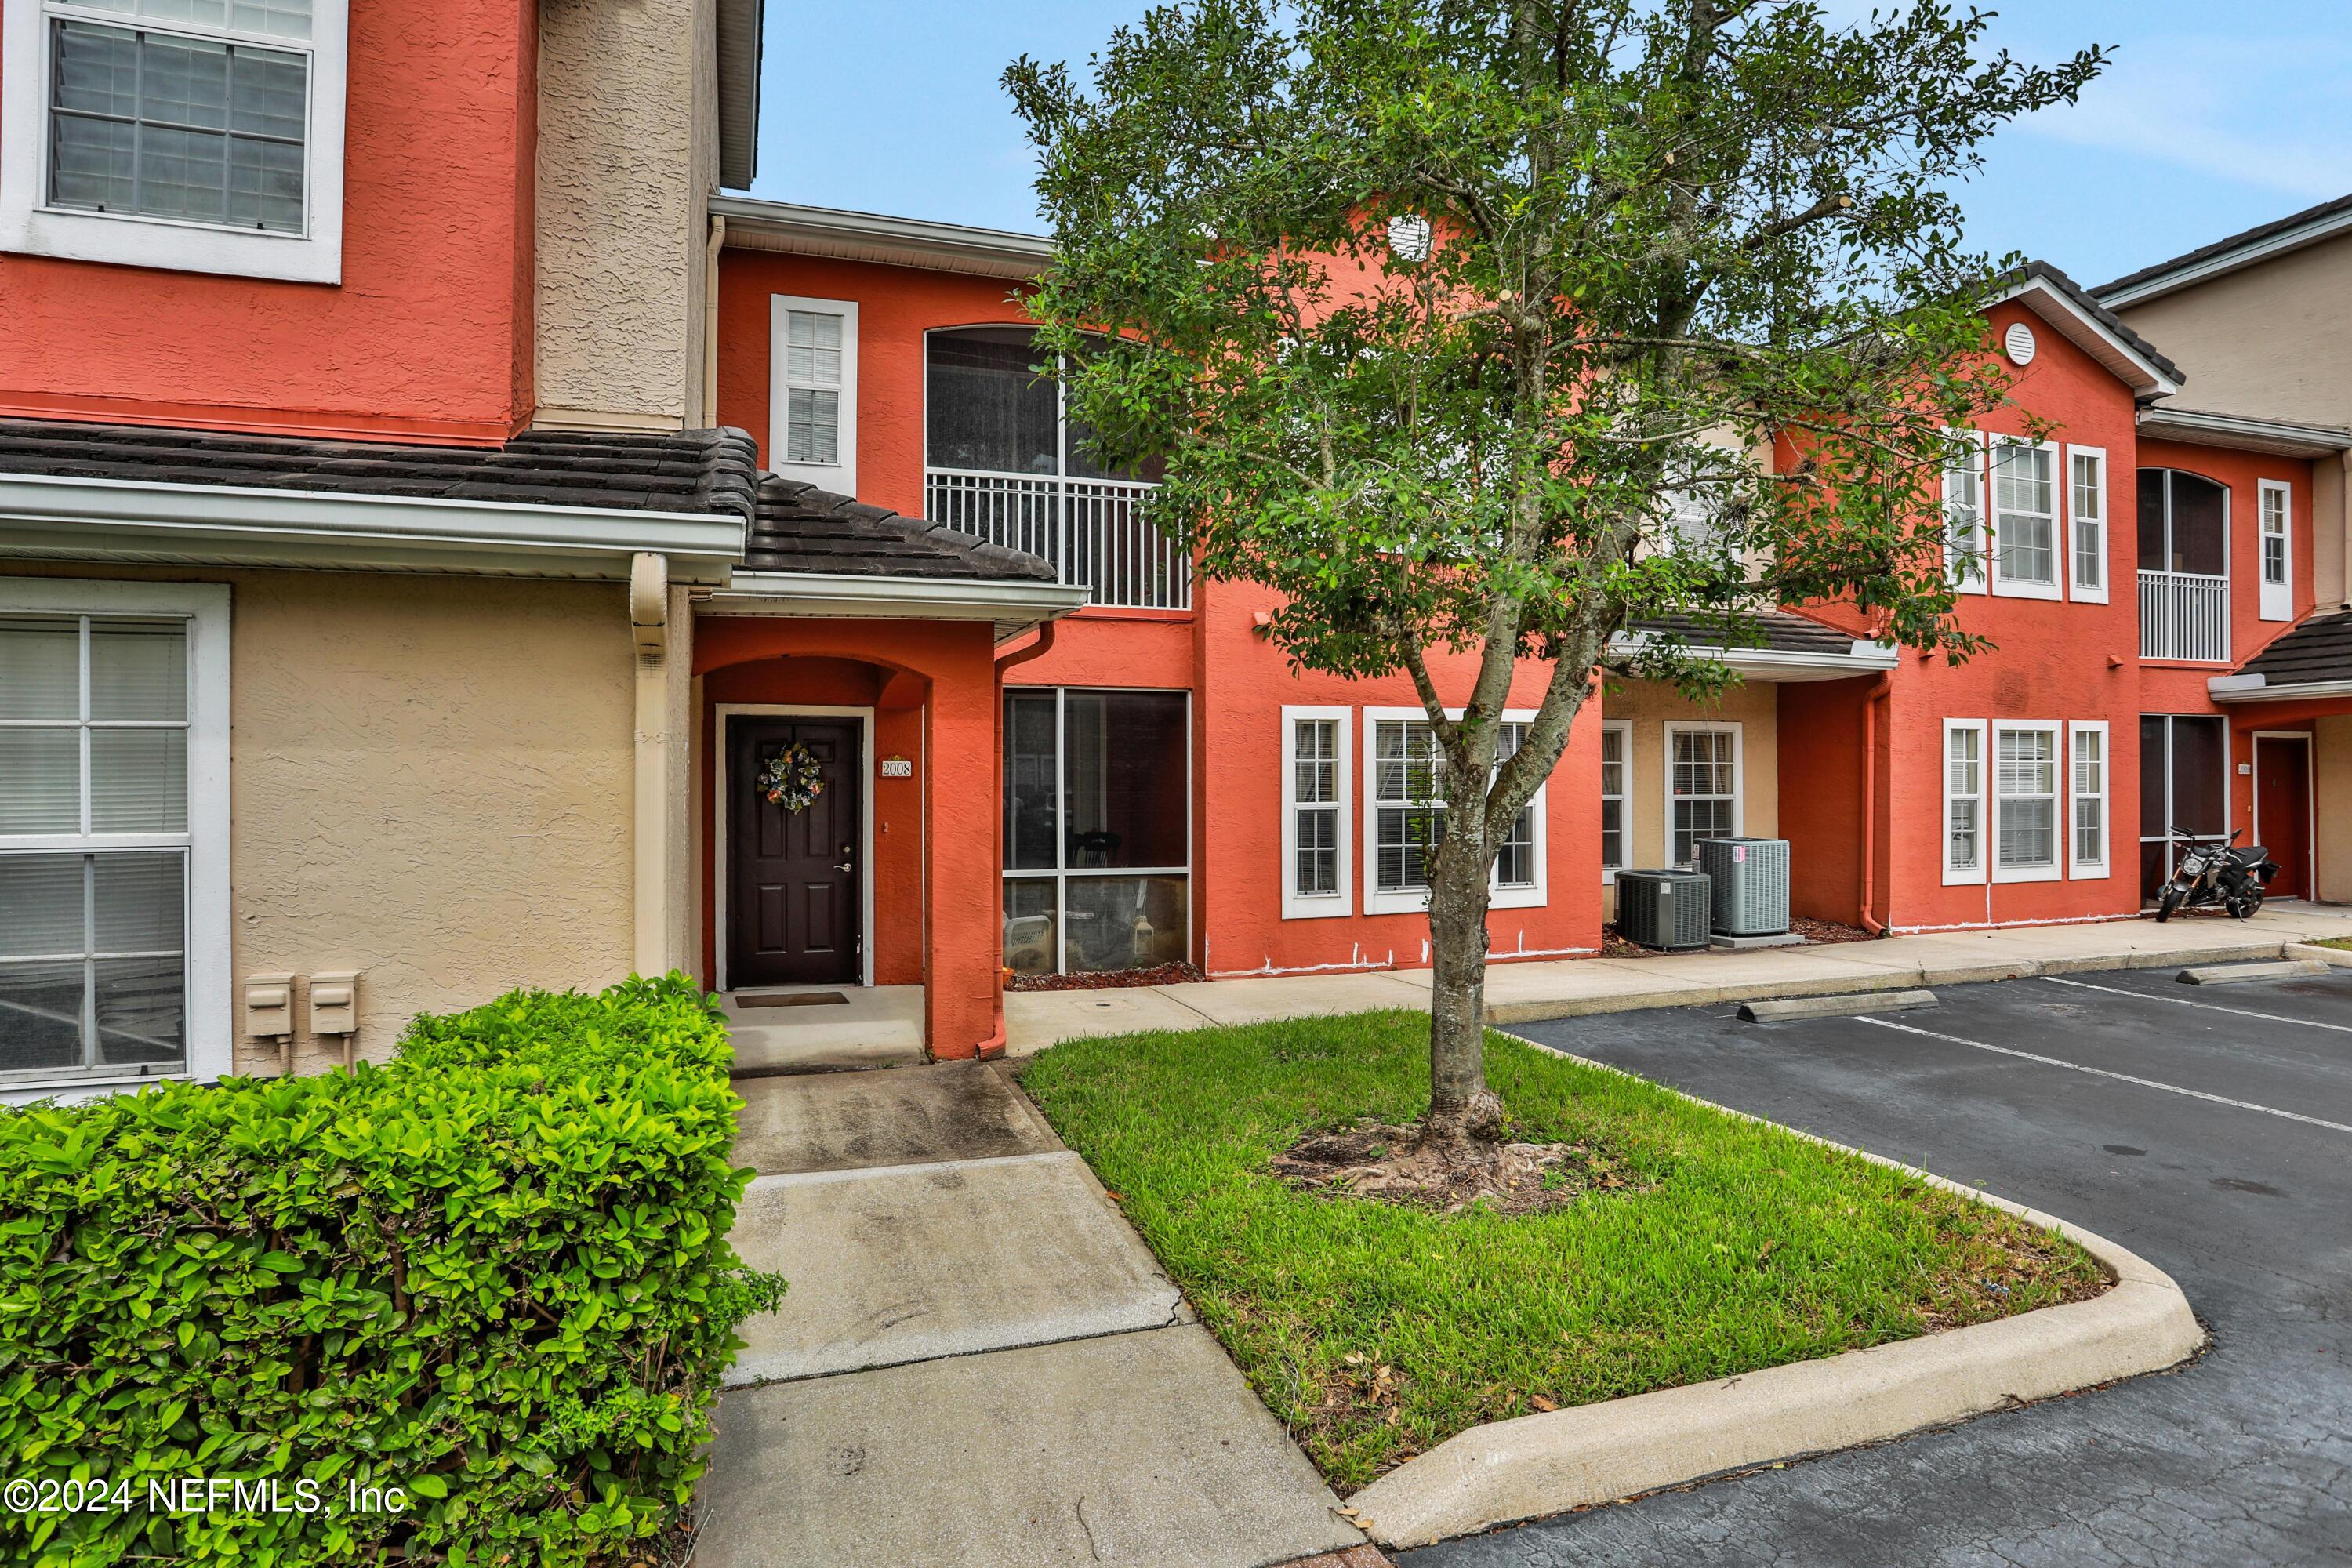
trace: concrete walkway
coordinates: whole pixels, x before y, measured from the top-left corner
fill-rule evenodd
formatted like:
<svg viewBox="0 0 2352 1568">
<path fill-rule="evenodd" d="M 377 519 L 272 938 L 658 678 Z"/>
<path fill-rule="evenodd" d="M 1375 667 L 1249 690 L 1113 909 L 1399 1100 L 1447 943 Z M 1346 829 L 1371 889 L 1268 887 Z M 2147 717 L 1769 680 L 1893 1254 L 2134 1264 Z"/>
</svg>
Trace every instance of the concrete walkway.
<svg viewBox="0 0 2352 1568">
<path fill-rule="evenodd" d="M 2192 914 L 2160 925 L 2151 919 L 1899 937 L 1877 941 L 1727 952 L 1492 963 L 1486 984 L 1487 1017 L 1496 1024 L 1798 994 L 1823 994 L 1990 981 L 2045 973 L 2278 956 L 2284 942 L 2352 934 L 2352 906 L 2273 904 L 2246 922 Z M 1429 1005 L 1430 970 L 1399 970 L 1224 979 L 1210 983 L 1109 990 L 1009 993 L 1005 997 L 1009 1052 L 1019 1057 L 1067 1038 L 1267 1021 L 1283 1017 Z"/>
<path fill-rule="evenodd" d="M 698 1568 L 1036 1568 L 1106 1563 L 1170 1568 L 1260 1568 L 1361 1543 L 1317 1471 L 1256 1398 L 1075 1153 L 1068 1152 L 997 1066 L 971 1063 L 745 1079 L 737 1157 L 760 1171 L 738 1215 L 733 1242 L 749 1261 L 784 1272 L 792 1287 L 781 1313 L 747 1322 L 733 1386 L 721 1395 L 696 1559 Z"/>
</svg>

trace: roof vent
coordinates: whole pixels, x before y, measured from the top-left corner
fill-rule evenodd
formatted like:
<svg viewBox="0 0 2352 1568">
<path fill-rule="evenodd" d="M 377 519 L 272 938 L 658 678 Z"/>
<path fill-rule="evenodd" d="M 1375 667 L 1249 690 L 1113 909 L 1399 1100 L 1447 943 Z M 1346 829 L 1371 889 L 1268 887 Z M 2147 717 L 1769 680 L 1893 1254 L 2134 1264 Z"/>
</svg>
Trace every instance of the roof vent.
<svg viewBox="0 0 2352 1568">
<path fill-rule="evenodd" d="M 2011 362 L 2021 367 L 2030 364 L 2035 356 L 2038 345 L 2035 335 L 2029 325 L 2021 321 L 2012 323 L 2006 331 L 2003 340 L 2004 353 Z"/>
</svg>

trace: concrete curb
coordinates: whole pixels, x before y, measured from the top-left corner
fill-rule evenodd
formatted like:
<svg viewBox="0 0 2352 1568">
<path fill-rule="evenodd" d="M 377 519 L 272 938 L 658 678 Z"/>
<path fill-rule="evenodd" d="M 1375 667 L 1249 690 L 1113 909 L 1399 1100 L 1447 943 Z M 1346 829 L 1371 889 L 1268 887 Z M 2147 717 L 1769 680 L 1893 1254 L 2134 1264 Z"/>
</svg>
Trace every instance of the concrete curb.
<svg viewBox="0 0 2352 1568">
<path fill-rule="evenodd" d="M 2352 968 L 2352 950 L 2332 948 L 2308 943 L 2290 942 L 2284 944 L 2283 956 L 2291 959 L 2315 961 L 2336 968 Z"/>
<path fill-rule="evenodd" d="M 1486 1010 L 1486 1023 L 1496 1026 L 1621 1012 L 1706 1005 L 1795 996 L 1850 994 L 1994 982 L 2051 974 L 2246 962 L 2280 957 L 2308 957 L 2336 952 L 2330 962 L 2352 966 L 2352 953 L 2282 942 L 2153 952 L 2129 952 L 2067 956 L 2041 961 L 2018 959 L 1953 965 L 1889 965 L 1882 973 L 1713 986 L 1686 984 L 1637 993 L 1492 1004 Z"/>
<path fill-rule="evenodd" d="M 1490 1424 L 1459 1434 L 1373 1482 L 1349 1500 L 1350 1516 L 1375 1542 L 1396 1550 L 1674 1486 L 1730 1470 L 1844 1448 L 2172 1366 L 2198 1352 L 2207 1337 L 2178 1285 L 2163 1271 L 2114 1242 L 2038 1211 L 1868 1152 L 1814 1139 L 2000 1208 L 2078 1243 L 2110 1271 L 2116 1282 L 2099 1297 L 1988 1322 L 1711 1382 Z"/>
</svg>

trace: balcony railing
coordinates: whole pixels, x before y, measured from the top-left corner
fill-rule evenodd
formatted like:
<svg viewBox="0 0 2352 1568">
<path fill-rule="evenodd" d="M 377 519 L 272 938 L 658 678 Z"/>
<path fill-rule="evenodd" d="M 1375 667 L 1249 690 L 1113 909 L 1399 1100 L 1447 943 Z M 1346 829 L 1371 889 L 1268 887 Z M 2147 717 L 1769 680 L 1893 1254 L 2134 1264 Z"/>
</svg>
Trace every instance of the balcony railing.
<svg viewBox="0 0 2352 1568">
<path fill-rule="evenodd" d="M 2229 580 L 2226 576 L 2142 570 L 2137 574 L 2141 654 L 2143 658 L 2226 663 L 2231 659 Z"/>
<path fill-rule="evenodd" d="M 1055 567 L 1059 582 L 1087 586 L 1094 605 L 1118 607 L 1181 610 L 1190 608 L 1191 561 L 1181 548 L 1146 522 L 1140 501 L 1154 487 L 1148 483 L 931 468 L 926 474 L 927 519 L 1042 557 Z"/>
</svg>

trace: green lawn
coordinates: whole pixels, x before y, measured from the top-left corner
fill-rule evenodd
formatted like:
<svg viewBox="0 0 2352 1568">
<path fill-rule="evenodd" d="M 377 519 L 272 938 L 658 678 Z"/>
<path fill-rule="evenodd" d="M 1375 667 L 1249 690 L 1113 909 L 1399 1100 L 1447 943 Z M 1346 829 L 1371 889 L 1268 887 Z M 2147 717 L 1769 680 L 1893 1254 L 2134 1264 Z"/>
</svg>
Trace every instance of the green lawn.
<svg viewBox="0 0 2352 1568">
<path fill-rule="evenodd" d="M 1021 1079 L 1062 1137 L 1086 1158 L 1259 1393 L 1343 1493 L 1467 1426 L 1552 1407 L 1617 1397 L 1916 1335 L 2095 1292 L 2102 1273 L 2079 1248 L 1989 1209 L 1787 1133 L 1697 1106 L 1643 1080 L 1569 1061 L 1491 1035 L 1487 1069 L 1521 1139 L 1585 1142 L 1624 1181 L 1552 1211 L 1509 1218 L 1475 1209 L 1454 1216 L 1295 1190 L 1267 1173 L 1268 1157 L 1307 1131 L 1369 1117 L 1410 1121 L 1427 1104 L 1426 1018 L 1400 1012 L 1064 1043 L 1029 1061 Z"/>
<path fill-rule="evenodd" d="M 2352 950 L 2352 937 L 2340 937 L 2317 940 L 2311 944 L 2327 948 L 2340 950 Z"/>
</svg>

